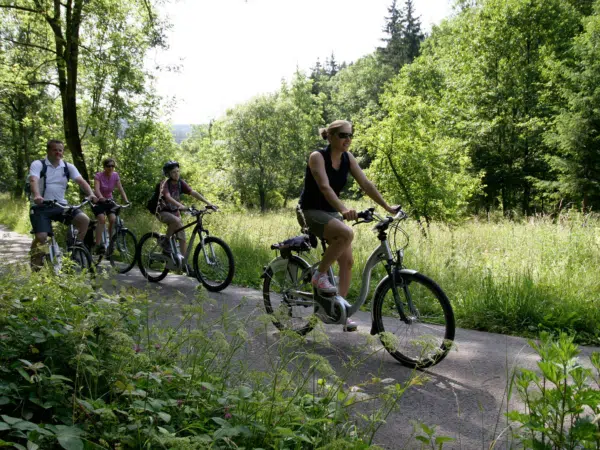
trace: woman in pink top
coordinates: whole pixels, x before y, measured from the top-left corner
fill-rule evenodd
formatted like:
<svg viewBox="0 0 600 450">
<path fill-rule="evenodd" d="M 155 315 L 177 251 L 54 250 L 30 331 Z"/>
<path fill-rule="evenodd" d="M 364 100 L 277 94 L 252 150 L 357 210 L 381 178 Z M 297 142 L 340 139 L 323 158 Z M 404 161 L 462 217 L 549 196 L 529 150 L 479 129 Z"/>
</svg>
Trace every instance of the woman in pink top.
<svg viewBox="0 0 600 450">
<path fill-rule="evenodd" d="M 100 253 L 104 251 L 104 246 L 101 244 L 102 236 L 106 220 L 106 213 L 108 213 L 109 221 L 109 236 L 112 236 L 112 229 L 116 219 L 114 212 L 113 192 L 115 187 L 118 188 L 122 199 L 125 203 L 129 203 L 125 192 L 121 184 L 119 174 L 115 171 L 116 163 L 113 158 L 108 158 L 103 161 L 104 171 L 95 173 L 94 180 L 94 192 L 98 198 L 98 201 L 92 208 L 97 220 L 96 233 L 96 245 L 95 252 Z"/>
</svg>

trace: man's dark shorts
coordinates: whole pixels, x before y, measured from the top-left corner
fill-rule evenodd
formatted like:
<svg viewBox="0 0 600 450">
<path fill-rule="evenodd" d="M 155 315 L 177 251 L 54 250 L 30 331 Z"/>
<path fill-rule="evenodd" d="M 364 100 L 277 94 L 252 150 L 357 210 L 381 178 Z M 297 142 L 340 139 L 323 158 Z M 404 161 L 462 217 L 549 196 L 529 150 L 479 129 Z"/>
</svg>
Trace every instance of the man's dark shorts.
<svg viewBox="0 0 600 450">
<path fill-rule="evenodd" d="M 39 205 L 35 205 L 30 208 L 30 219 L 34 233 L 48 233 L 52 231 L 51 221 L 55 221 L 67 224 L 77 215 L 83 213 L 80 209 L 73 210 L 73 214 L 65 215 L 63 209 L 57 206 Z"/>
<path fill-rule="evenodd" d="M 101 214 L 108 214 L 115 213 L 115 211 L 117 207 L 113 201 L 107 201 L 103 202 L 98 202 L 92 206 L 92 210 L 94 214 L 96 217 Z"/>
</svg>

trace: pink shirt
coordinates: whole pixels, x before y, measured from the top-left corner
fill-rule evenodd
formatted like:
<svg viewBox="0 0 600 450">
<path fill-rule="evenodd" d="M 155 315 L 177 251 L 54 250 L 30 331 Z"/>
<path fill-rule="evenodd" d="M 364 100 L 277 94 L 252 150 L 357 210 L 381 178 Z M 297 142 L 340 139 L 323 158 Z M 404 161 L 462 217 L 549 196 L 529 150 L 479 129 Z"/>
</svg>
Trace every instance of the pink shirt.
<svg viewBox="0 0 600 450">
<path fill-rule="evenodd" d="M 112 194 L 115 187 L 117 183 L 120 179 L 118 173 L 113 171 L 109 177 L 103 171 L 95 174 L 94 178 L 95 182 L 99 187 L 100 192 L 104 198 L 111 199 L 113 198 Z"/>
</svg>

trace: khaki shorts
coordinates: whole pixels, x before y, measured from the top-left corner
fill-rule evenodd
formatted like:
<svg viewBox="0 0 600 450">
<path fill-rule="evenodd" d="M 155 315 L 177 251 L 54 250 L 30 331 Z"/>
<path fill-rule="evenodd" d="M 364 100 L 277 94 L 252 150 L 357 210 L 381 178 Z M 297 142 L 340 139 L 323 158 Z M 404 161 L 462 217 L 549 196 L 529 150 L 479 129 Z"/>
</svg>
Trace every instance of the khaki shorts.
<svg viewBox="0 0 600 450">
<path fill-rule="evenodd" d="M 323 238 L 323 235 L 325 227 L 329 221 L 336 219 L 342 221 L 342 216 L 337 212 L 331 212 L 320 210 L 300 210 L 303 213 L 306 224 L 311 232 L 320 238 Z M 297 218 L 301 226 L 304 226 L 302 222 L 300 217 Z"/>
<path fill-rule="evenodd" d="M 176 222 L 178 223 L 182 223 L 180 217 L 177 216 L 169 212 L 164 211 L 159 213 L 158 212 L 158 217 L 161 222 L 166 224 L 169 225 Z M 183 230 L 177 233 L 176 234 L 177 238 L 184 240 L 186 239 L 185 230 Z"/>
</svg>

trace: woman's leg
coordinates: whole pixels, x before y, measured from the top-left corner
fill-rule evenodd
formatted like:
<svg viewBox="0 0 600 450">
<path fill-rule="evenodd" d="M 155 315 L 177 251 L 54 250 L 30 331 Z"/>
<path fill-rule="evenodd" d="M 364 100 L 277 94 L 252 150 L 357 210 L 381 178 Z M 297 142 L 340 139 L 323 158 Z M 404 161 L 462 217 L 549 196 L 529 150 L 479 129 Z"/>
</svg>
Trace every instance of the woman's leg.
<svg viewBox="0 0 600 450">
<path fill-rule="evenodd" d="M 106 220 L 106 218 L 105 214 L 98 214 L 96 217 L 97 222 L 96 226 L 95 235 L 95 241 L 97 246 L 101 245 L 102 239 L 102 235 L 104 228 Z"/>
<path fill-rule="evenodd" d="M 327 241 L 328 246 L 324 254 L 318 269 L 322 273 L 326 273 L 333 263 L 339 259 L 349 248 L 351 252 L 351 246 L 354 234 L 352 228 L 348 226 L 338 219 L 331 219 L 325 226 L 323 236 Z"/>
<path fill-rule="evenodd" d="M 108 217 L 109 221 L 108 232 L 109 240 L 112 236 L 112 232 L 114 225 L 116 221 L 116 215 L 113 213 L 109 213 Z"/>
<path fill-rule="evenodd" d="M 338 259 L 339 271 L 339 276 L 338 291 L 341 296 L 345 298 L 348 293 L 352 275 L 352 268 L 354 262 L 352 252 L 352 246 L 346 248 L 346 249 Z"/>
</svg>

